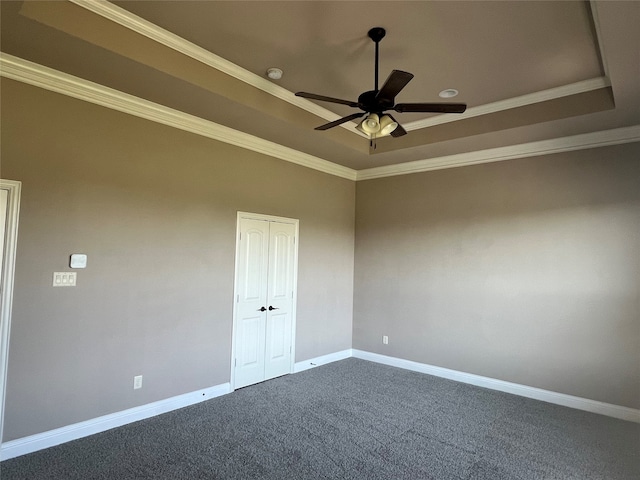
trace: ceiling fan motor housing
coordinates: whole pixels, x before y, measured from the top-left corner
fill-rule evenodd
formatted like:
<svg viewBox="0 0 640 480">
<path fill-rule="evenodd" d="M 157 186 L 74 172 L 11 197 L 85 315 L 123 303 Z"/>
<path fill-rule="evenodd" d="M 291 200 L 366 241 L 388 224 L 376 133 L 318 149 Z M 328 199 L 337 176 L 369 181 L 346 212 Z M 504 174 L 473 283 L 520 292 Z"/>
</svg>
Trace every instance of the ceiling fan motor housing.
<svg viewBox="0 0 640 480">
<path fill-rule="evenodd" d="M 374 90 L 362 93 L 358 98 L 358 107 L 366 112 L 371 113 L 380 113 L 386 110 L 393 108 L 394 104 L 394 99 L 376 98 L 378 92 Z"/>
</svg>

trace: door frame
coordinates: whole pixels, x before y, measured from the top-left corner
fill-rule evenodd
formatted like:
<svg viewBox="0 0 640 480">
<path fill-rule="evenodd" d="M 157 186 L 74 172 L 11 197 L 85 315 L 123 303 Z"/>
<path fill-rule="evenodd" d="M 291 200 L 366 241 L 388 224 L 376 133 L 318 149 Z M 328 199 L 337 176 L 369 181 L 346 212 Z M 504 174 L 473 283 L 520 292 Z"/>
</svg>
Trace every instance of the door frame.
<svg viewBox="0 0 640 480">
<path fill-rule="evenodd" d="M 240 239 L 240 234 L 241 220 L 246 219 L 259 220 L 292 224 L 295 226 L 294 250 L 293 293 L 291 323 L 291 348 L 290 373 L 294 372 L 296 344 L 297 293 L 298 279 L 298 260 L 299 238 L 299 220 L 290 218 L 261 214 L 238 211 L 236 225 L 236 246 L 234 272 L 234 292 L 232 301 L 233 305 L 232 339 L 231 352 L 231 370 L 230 381 L 231 391 L 235 391 L 235 369 L 236 347 L 237 323 L 237 310 L 239 290 L 238 285 L 238 275 L 240 251 L 241 244 Z"/>
<path fill-rule="evenodd" d="M 2 284 L 2 290 L 0 294 L 0 301 L 1 305 L 0 312 L 0 444 L 3 436 L 4 412 L 8 363 L 8 355 L 12 307 L 15 265 L 21 191 L 21 182 L 8 180 L 0 179 L 0 189 L 8 191 L 7 204 L 5 238 L 3 256 L 1 264 L 0 280 Z"/>
</svg>

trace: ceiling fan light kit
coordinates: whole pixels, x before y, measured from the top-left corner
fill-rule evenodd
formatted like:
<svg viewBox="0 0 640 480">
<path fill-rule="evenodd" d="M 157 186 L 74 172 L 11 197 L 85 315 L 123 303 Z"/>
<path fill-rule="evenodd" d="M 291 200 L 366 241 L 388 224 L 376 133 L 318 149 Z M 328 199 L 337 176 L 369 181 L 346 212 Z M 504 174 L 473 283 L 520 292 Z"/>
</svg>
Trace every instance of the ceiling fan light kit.
<svg viewBox="0 0 640 480">
<path fill-rule="evenodd" d="M 360 131 L 370 136 L 370 138 L 377 138 L 390 135 L 398 126 L 398 123 L 393 120 L 389 115 L 384 115 L 380 118 L 377 114 L 373 113 L 367 116 L 356 128 Z"/>
<path fill-rule="evenodd" d="M 314 128 L 318 130 L 326 130 L 350 121 L 366 116 L 356 127 L 360 131 L 368 135 L 370 139 L 388 135 L 395 137 L 406 135 L 406 130 L 390 115 L 383 112 L 393 110 L 400 113 L 408 112 L 425 113 L 463 113 L 466 109 L 466 104 L 456 103 L 395 103 L 395 96 L 413 79 L 413 74 L 398 70 L 393 70 L 381 88 L 378 88 L 379 52 L 379 43 L 387 33 L 383 27 L 374 27 L 367 32 L 369 37 L 375 44 L 374 90 L 363 92 L 358 98 L 357 102 L 305 92 L 298 92 L 294 95 L 309 99 L 345 105 L 362 110 L 365 113 L 356 113 Z M 454 89 L 448 89 L 440 93 L 446 96 L 455 96 L 458 92 Z"/>
<path fill-rule="evenodd" d="M 380 136 L 384 136 L 389 135 L 398 127 L 398 123 L 393 120 L 389 115 L 383 115 L 380 121 L 380 130 L 379 132 Z"/>
<path fill-rule="evenodd" d="M 363 129 L 366 133 L 373 134 L 377 133 L 380 129 L 380 124 L 378 114 L 372 113 L 365 118 L 361 124 Z"/>
</svg>

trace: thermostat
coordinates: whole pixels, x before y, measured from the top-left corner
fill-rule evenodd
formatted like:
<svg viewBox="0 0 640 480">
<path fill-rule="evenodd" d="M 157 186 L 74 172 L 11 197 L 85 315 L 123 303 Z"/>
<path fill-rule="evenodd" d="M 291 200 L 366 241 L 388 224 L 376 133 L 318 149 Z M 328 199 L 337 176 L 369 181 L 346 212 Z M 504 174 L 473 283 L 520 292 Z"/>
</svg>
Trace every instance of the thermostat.
<svg viewBox="0 0 640 480">
<path fill-rule="evenodd" d="M 87 255 L 85 254 L 72 254 L 70 258 L 70 268 L 86 268 L 87 262 Z"/>
</svg>

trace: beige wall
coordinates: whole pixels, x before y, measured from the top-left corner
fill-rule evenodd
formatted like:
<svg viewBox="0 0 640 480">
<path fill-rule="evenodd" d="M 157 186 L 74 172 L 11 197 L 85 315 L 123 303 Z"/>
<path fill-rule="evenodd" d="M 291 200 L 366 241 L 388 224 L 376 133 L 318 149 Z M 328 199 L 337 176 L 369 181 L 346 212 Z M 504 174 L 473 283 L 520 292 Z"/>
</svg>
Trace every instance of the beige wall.
<svg viewBox="0 0 640 480">
<path fill-rule="evenodd" d="M 296 361 L 352 347 L 639 409 L 640 405 L 640 143 L 614 147 L 354 183 L 9 80 L 2 79 L 2 177 L 23 182 L 4 437 L 7 441 L 229 381 L 236 211 L 248 211 L 301 219 Z M 66 289 L 51 288 L 52 271 L 68 270 L 68 256 L 76 251 L 89 254 L 88 268 L 78 272 L 78 287 Z M 144 374 L 144 389 L 132 391 L 132 376 Z M 390 345 L 382 346 L 381 335 L 390 335 Z M 354 287 L 354 221 L 355 225 L 355 292 Z"/>
<path fill-rule="evenodd" d="M 367 181 L 357 183 L 355 296 L 354 301 L 354 348 L 639 409 L 640 405 L 640 142 L 627 145 Z M 382 345 L 382 335 L 389 335 L 389 345 Z"/>
<path fill-rule="evenodd" d="M 22 192 L 7 392 L 4 442 L 228 381 L 230 376 L 236 211 L 246 211 L 300 219 L 298 310 L 296 345 L 296 361 L 351 348 L 352 321 L 355 183 L 12 81 L 2 79 L 2 178 L 22 181 Z M 88 253 L 88 269 L 79 271 L 77 288 L 51 288 L 53 271 L 67 271 L 70 253 Z M 144 374 L 143 390 L 132 390 L 133 375 Z"/>
</svg>

